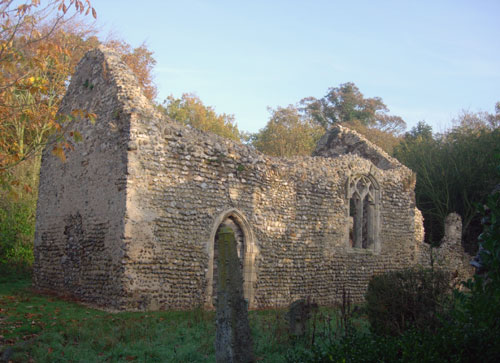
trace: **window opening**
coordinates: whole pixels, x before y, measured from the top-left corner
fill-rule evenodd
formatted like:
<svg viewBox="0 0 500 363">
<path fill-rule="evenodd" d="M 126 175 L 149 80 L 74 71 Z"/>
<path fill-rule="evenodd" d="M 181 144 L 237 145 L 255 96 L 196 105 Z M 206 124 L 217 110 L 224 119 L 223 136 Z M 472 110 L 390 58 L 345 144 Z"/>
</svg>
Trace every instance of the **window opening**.
<svg viewBox="0 0 500 363">
<path fill-rule="evenodd" d="M 348 186 L 349 208 L 348 226 L 349 230 L 348 241 L 350 247 L 376 250 L 378 239 L 378 215 L 379 189 L 375 180 L 371 177 L 362 175 L 352 178 L 349 182 Z"/>
</svg>

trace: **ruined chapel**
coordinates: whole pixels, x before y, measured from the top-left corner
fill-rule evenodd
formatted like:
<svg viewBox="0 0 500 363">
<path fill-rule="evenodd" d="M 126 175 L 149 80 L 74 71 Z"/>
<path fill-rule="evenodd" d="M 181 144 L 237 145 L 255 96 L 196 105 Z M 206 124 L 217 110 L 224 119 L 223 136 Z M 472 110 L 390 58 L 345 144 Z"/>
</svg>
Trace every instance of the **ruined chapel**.
<svg viewBox="0 0 500 363">
<path fill-rule="evenodd" d="M 359 135 L 341 126 L 334 127 L 320 141 L 313 156 L 287 159 L 269 157 L 248 146 L 166 120 L 144 96 L 133 74 L 114 52 L 101 47 L 90 52 L 80 61 L 60 108 L 61 115 L 76 109 L 97 114 L 96 123 L 86 119 L 79 120 L 70 128 L 81 133 L 83 140 L 67 151 L 67 162 L 62 162 L 47 148 L 42 155 L 35 239 L 34 287 L 71 295 L 88 304 L 115 310 L 185 309 L 212 305 L 216 270 L 214 240 L 220 224 L 230 225 L 235 233 L 244 281 L 244 294 L 251 308 L 281 307 L 299 298 L 311 297 L 321 305 L 337 303 L 344 287 L 355 301 L 362 301 L 370 277 L 384 271 L 429 264 L 429 246 L 423 243 L 422 217 L 415 205 L 413 172 Z M 468 261 L 458 241 L 451 239 L 442 247 L 443 266 L 467 272 Z"/>
</svg>

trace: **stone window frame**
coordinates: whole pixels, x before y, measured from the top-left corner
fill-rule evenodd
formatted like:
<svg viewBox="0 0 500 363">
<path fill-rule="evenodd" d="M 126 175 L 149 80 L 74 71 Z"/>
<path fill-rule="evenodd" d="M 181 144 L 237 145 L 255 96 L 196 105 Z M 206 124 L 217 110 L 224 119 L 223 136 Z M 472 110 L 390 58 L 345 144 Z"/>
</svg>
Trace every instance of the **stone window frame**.
<svg viewBox="0 0 500 363">
<path fill-rule="evenodd" d="M 380 231 L 380 222 L 381 194 L 380 185 L 376 179 L 372 174 L 357 174 L 349 176 L 346 184 L 347 196 L 346 219 L 345 244 L 350 251 L 368 251 L 379 254 L 381 250 Z M 363 242 L 362 231 L 358 238 L 358 244 L 357 246 L 351 245 L 350 236 L 351 222 L 350 218 L 351 200 L 356 195 L 361 203 L 358 206 L 358 211 L 357 215 L 359 216 L 359 210 L 363 211 L 363 204 L 366 197 L 371 198 L 371 207 L 367 221 L 363 220 L 366 217 L 364 213 L 361 214 L 361 223 L 368 223 L 367 229 L 371 231 L 371 243 L 366 247 L 359 245 Z M 364 186 L 359 184 L 360 181 L 363 181 Z"/>
<path fill-rule="evenodd" d="M 244 248 L 243 269 L 242 273 L 243 279 L 243 287 L 244 297 L 248 302 L 249 309 L 254 307 L 255 289 L 254 287 L 257 280 L 257 273 L 255 264 L 258 253 L 257 242 L 250 224 L 242 212 L 235 208 L 231 208 L 220 214 L 213 222 L 210 237 L 207 243 L 208 253 L 208 268 L 206 274 L 206 282 L 207 280 L 205 299 L 205 304 L 207 308 L 213 308 L 212 302 L 213 288 L 214 246 L 216 234 L 219 227 L 227 218 L 232 217 L 241 229 L 244 237 Z"/>
</svg>

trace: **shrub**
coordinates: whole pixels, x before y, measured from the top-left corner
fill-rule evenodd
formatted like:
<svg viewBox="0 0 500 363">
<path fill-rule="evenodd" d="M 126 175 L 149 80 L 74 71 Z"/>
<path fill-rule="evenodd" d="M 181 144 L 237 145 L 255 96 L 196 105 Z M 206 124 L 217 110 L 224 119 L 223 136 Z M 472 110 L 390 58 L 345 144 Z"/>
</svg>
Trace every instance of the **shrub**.
<svg viewBox="0 0 500 363">
<path fill-rule="evenodd" d="M 440 362 L 500 362 L 500 188 L 496 192 L 489 198 L 486 205 L 479 208 L 483 216 L 483 232 L 479 238 L 482 246 L 481 259 L 484 274 L 476 275 L 464 285 L 469 289 L 462 291 L 455 290 L 453 304 L 444 304 L 449 287 L 446 273 L 429 270 L 408 270 L 381 275 L 371 280 L 367 295 L 368 315 L 374 332 L 391 333 L 396 336 L 377 334 L 364 334 L 355 329 L 328 344 L 316 344 L 306 351 L 294 351 L 286 357 L 292 362 Z M 431 326 L 432 334 L 425 328 L 426 323 Z"/>
<path fill-rule="evenodd" d="M 498 190 L 490 196 L 485 206 L 479 208 L 483 216 L 483 231 L 479 238 L 482 248 L 480 254 L 484 274 L 476 274 L 473 278 L 466 282 L 467 292 L 455 291 L 456 301 L 456 306 L 451 312 L 451 318 L 446 325 L 449 335 L 459 342 L 462 347 L 462 356 L 472 360 L 487 362 L 500 361 L 500 233 L 500 191 Z"/>
<path fill-rule="evenodd" d="M 33 242 L 34 238 L 37 194 L 38 176 L 40 162 L 38 157 L 28 160 L 12 169 L 8 175 L 4 174 L 0 180 L 0 268 L 5 271 L 7 270 L 16 271 L 30 271 L 33 261 Z"/>
<path fill-rule="evenodd" d="M 399 335 L 410 328 L 435 330 L 439 325 L 438 315 L 444 311 L 446 298 L 451 289 L 449 274 L 438 270 L 416 268 L 390 272 L 373 277 L 369 284 L 366 296 L 368 318 L 373 332 L 384 335 Z"/>
<path fill-rule="evenodd" d="M 8 264 L 12 267 L 23 268 L 29 268 L 33 262 L 33 249 L 34 227 L 35 211 L 33 203 L 21 201 L 10 201 L 10 203 L 0 206 L 0 264 Z"/>
</svg>

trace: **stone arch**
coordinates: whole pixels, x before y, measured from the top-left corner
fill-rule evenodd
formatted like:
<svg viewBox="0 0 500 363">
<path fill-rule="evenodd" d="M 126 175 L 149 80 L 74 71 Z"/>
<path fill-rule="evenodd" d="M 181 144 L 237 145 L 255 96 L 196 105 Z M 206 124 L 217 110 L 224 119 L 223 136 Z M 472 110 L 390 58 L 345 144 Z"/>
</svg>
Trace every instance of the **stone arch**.
<svg viewBox="0 0 500 363">
<path fill-rule="evenodd" d="M 237 248 L 241 263 L 243 280 L 243 290 L 245 299 L 247 300 L 250 308 L 254 307 L 254 287 L 257 275 L 255 266 L 255 262 L 258 252 L 257 245 L 252 228 L 247 220 L 238 209 L 232 208 L 222 213 L 214 220 L 207 245 L 208 251 L 208 268 L 206 274 L 206 296 L 205 305 L 209 308 L 213 308 L 213 297 L 216 292 L 214 290 L 214 267 L 216 270 L 216 264 L 214 263 L 215 251 L 215 242 L 217 231 L 222 224 L 228 225 L 233 229 L 238 244 Z M 233 228 L 235 224 L 237 228 Z"/>
<path fill-rule="evenodd" d="M 348 178 L 347 185 L 347 199 L 348 203 L 347 212 L 347 220 L 346 245 L 351 248 L 355 248 L 371 250 L 375 252 L 379 252 L 381 248 L 379 239 L 380 221 L 380 186 L 376 179 L 370 174 L 366 175 L 360 174 Z"/>
</svg>

